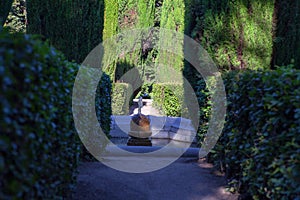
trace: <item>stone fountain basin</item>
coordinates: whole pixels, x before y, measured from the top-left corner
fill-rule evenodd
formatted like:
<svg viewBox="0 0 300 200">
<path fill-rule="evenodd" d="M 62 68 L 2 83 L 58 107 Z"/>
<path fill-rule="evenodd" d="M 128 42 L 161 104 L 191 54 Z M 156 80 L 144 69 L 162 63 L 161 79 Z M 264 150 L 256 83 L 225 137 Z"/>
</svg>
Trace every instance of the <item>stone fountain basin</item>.
<svg viewBox="0 0 300 200">
<path fill-rule="evenodd" d="M 149 138 L 152 134 L 152 132 L 150 131 L 129 131 L 128 134 L 129 136 L 137 138 Z"/>
</svg>

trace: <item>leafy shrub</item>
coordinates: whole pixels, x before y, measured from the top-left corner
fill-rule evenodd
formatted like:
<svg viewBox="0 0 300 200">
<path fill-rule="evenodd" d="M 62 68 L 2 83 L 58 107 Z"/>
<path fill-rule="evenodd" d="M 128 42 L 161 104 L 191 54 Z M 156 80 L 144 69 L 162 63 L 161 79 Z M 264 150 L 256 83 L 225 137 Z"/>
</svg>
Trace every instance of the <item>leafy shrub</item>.
<svg viewBox="0 0 300 200">
<path fill-rule="evenodd" d="M 96 92 L 96 110 L 97 118 L 103 131 L 106 135 L 109 135 L 110 130 L 111 118 L 112 111 L 111 98 L 112 86 L 110 78 L 107 74 L 103 73 Z"/>
<path fill-rule="evenodd" d="M 296 70 L 286 69 L 280 69 L 275 71 L 256 72 L 252 71 L 232 72 L 224 75 L 224 80 L 227 93 L 228 103 L 227 119 L 223 133 L 210 157 L 216 164 L 220 162 L 228 178 L 233 189 L 242 193 L 246 193 L 254 199 L 294 199 L 300 194 L 300 131 L 300 72 Z"/>
<path fill-rule="evenodd" d="M 136 97 L 137 98 L 142 97 L 144 99 L 151 99 L 152 85 L 153 84 L 147 83 L 145 84 L 143 84 L 140 91 L 139 92 Z"/>
<path fill-rule="evenodd" d="M 161 83 L 156 83 L 158 84 L 153 84 L 152 89 L 152 93 L 151 95 L 153 99 L 153 105 L 161 111 L 164 112 L 165 115 L 170 116 L 181 116 L 182 111 L 183 99 L 183 88 L 182 84 Z"/>
<path fill-rule="evenodd" d="M 196 94 L 199 106 L 199 125 L 197 133 L 198 143 L 200 144 L 203 140 L 208 129 L 209 125 L 209 119 L 211 115 L 211 111 L 212 103 L 210 98 L 211 96 L 211 91 L 209 91 L 204 80 L 205 79 L 200 79 L 197 83 L 195 89 Z"/>
<path fill-rule="evenodd" d="M 112 112 L 111 103 L 111 98 L 112 86 L 110 78 L 107 74 L 103 73 L 97 87 L 95 99 L 95 108 L 97 119 L 100 125 L 103 132 L 109 137 L 109 134 L 111 126 L 111 116 Z M 93 147 L 94 145 L 98 146 L 102 145 L 102 148 L 105 148 L 105 145 L 94 138 L 100 135 L 94 135 L 90 133 L 85 138 L 81 137 L 82 142 L 86 145 L 82 148 L 80 159 L 86 162 L 93 161 L 97 161 L 92 154 L 87 150 L 85 146 Z M 82 109 L 83 109 L 80 113 L 80 123 L 81 128 L 87 132 L 93 132 L 94 129 L 89 122 L 84 121 L 90 119 L 82 115 L 86 114 L 89 115 L 89 112 L 85 113 L 85 111 L 89 109 L 89 105 L 85 105 L 88 107 L 83 106 Z M 90 76 L 88 76 L 88 79 L 92 77 Z M 81 136 L 83 136 L 83 132 Z"/>
<path fill-rule="evenodd" d="M 54 198 L 60 196 L 65 196 L 72 187 L 75 180 L 75 173 L 78 162 L 78 158 L 80 150 L 79 141 L 73 125 L 71 106 L 72 88 L 78 65 L 73 63 L 67 62 L 62 55 L 47 45 L 35 39 L 31 36 L 19 34 L 11 35 L 4 31 L 0 32 L 0 81 L 1 85 L 0 104 L 1 131 L 0 138 L 0 189 L 0 199 L 19 199 Z"/>
<path fill-rule="evenodd" d="M 132 87 L 130 84 L 124 83 L 116 83 L 113 85 L 112 102 L 112 111 L 113 115 L 127 115 L 129 112 L 129 106 L 131 98 L 132 93 Z"/>
</svg>

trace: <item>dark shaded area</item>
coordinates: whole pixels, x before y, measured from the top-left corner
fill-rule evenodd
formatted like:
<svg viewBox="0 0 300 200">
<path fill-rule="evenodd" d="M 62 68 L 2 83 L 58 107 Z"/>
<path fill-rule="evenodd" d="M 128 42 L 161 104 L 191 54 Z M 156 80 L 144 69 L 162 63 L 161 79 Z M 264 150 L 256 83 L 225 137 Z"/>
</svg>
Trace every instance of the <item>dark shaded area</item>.
<svg viewBox="0 0 300 200">
<path fill-rule="evenodd" d="M 151 199 L 162 200 L 171 199 L 178 200 L 201 199 L 219 199 L 236 200 L 238 196 L 223 192 L 226 182 L 224 177 L 218 177 L 211 173 L 212 166 L 202 162 L 198 162 L 193 158 L 180 158 L 175 162 L 168 166 L 160 170 L 143 174 L 134 174 L 121 172 L 107 167 L 100 163 L 84 163 L 79 169 L 80 173 L 78 177 L 78 184 L 73 197 L 74 200 L 78 199 L 102 199 L 129 200 L 133 199 L 140 200 Z M 155 158 L 149 157 L 149 162 Z M 134 160 L 131 162 L 139 162 Z"/>
<path fill-rule="evenodd" d="M 141 77 L 140 72 L 134 65 L 124 60 L 121 60 L 117 62 L 117 65 L 115 73 L 115 79 L 118 84 L 118 82 L 123 83 L 127 83 L 131 85 L 133 90 L 133 93 L 131 99 L 135 98 L 140 91 L 142 87 L 143 81 Z"/>
<path fill-rule="evenodd" d="M 1 0 L 0 3 L 0 27 L 1 26 L 3 26 L 8 15 L 11 8 L 11 7 L 13 0 Z M 0 28 L 1 31 L 1 27 Z"/>
<path fill-rule="evenodd" d="M 102 37 L 104 18 L 104 1 L 76 0 L 69 1 L 37 0 L 28 0 L 27 3 L 28 24 L 27 29 L 27 33 L 34 34 L 41 34 L 57 49 L 64 53 L 68 60 L 74 60 L 78 63 L 81 63 L 91 50 L 95 47 L 102 41 Z"/>
<path fill-rule="evenodd" d="M 278 66 L 285 66 L 293 63 L 295 68 L 300 69 L 300 4 L 299 0 L 289 0 L 283 1 L 279 0 L 275 0 L 274 12 L 273 19 L 273 48 L 271 64 L 272 69 L 274 69 Z"/>
</svg>

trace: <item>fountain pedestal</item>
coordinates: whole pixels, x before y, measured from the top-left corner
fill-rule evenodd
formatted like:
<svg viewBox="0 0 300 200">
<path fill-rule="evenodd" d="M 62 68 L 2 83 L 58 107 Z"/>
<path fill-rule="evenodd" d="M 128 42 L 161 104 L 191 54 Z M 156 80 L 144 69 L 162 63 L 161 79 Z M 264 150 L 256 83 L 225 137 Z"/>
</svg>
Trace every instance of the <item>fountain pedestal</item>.
<svg viewBox="0 0 300 200">
<path fill-rule="evenodd" d="M 131 121 L 130 124 L 130 130 L 128 133 L 128 134 L 130 137 L 127 143 L 128 146 L 152 146 L 151 140 L 150 139 L 150 135 L 151 137 L 152 133 L 150 129 L 150 120 L 144 115 L 139 113 L 133 116 Z"/>
</svg>

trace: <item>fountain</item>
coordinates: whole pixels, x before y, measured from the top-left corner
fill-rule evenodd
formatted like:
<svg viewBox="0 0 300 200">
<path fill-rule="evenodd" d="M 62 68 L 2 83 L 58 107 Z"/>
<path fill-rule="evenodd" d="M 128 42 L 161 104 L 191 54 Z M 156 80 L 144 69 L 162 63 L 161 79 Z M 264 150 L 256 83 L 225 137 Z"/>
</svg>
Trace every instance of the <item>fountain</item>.
<svg viewBox="0 0 300 200">
<path fill-rule="evenodd" d="M 142 114 L 141 111 L 142 105 L 143 107 L 142 97 L 140 97 L 138 103 L 138 114 L 133 115 L 131 120 L 130 123 L 130 130 L 128 133 L 128 134 L 130 137 L 127 143 L 128 146 L 152 146 L 151 140 L 150 137 L 152 134 L 151 130 L 150 129 L 150 121 L 147 116 Z"/>
</svg>

